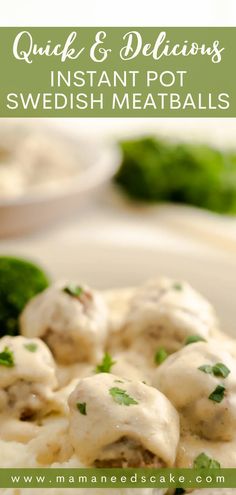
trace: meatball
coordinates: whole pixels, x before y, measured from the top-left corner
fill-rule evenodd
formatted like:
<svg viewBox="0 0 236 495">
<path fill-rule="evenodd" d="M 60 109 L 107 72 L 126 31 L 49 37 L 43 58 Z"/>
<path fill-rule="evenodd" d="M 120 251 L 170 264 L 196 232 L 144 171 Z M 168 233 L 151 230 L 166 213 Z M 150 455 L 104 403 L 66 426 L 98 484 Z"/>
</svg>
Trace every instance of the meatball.
<svg viewBox="0 0 236 495">
<path fill-rule="evenodd" d="M 139 381 L 128 381 L 107 373 L 103 373 L 95 376 L 85 378 L 80 381 L 69 399 L 70 415 L 69 435 L 76 454 L 82 463 L 99 467 L 156 467 L 171 466 L 175 463 L 176 452 L 179 436 L 179 420 L 177 412 L 163 394 Z"/>
<path fill-rule="evenodd" d="M 121 333 L 121 337 L 126 345 L 132 345 L 140 349 L 144 353 L 153 354 L 158 347 L 163 347 L 170 352 L 178 350 L 183 344 L 188 336 L 197 335 L 203 339 L 207 339 L 214 331 L 217 326 L 217 321 L 212 307 L 203 297 L 191 288 L 191 286 L 184 282 L 177 282 L 173 280 L 165 278 L 147 282 L 144 286 L 138 289 L 131 300 L 130 307 L 125 324 Z"/>
<path fill-rule="evenodd" d="M 167 358 L 163 364 L 156 370 L 153 383 L 160 390 L 164 393 L 181 414 L 183 427 L 188 429 L 194 433 L 199 435 L 206 439 L 217 441 L 229 441 L 233 439 L 235 435 L 236 421 L 236 363 L 232 356 L 217 343 L 204 343 L 202 342 L 189 345 Z"/>
<path fill-rule="evenodd" d="M 53 391 L 57 384 L 54 361 L 50 352 L 46 345 L 39 339 L 27 339 L 21 336 L 14 337 L 6 336 L 0 340 L 0 412 L 8 412 L 18 418 L 23 420 L 32 418 L 37 414 L 41 415 L 47 412 L 53 397 Z"/>
<path fill-rule="evenodd" d="M 20 318 L 21 333 L 25 336 L 30 337 L 40 337 L 45 341 L 58 361 L 63 364 L 68 364 L 87 361 L 94 362 L 101 358 L 108 331 L 108 321 L 107 308 L 102 296 L 88 288 L 74 285 L 59 284 L 51 287 L 35 297 L 28 303 Z"/>
</svg>

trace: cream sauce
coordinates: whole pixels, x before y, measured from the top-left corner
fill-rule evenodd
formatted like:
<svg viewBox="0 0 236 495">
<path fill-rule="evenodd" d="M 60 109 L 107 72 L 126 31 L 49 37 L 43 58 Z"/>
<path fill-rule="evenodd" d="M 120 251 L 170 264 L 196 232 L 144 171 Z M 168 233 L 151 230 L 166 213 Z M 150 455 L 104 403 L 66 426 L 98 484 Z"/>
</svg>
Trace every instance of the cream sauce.
<svg viewBox="0 0 236 495">
<path fill-rule="evenodd" d="M 224 467 L 236 467 L 236 413 L 236 346 L 234 341 L 221 332 L 215 313 L 209 302 L 184 282 L 163 279 L 147 283 L 141 288 L 112 290 L 101 293 L 85 287 L 89 297 L 85 299 L 72 297 L 63 291 L 66 283 L 62 282 L 46 290 L 27 305 L 21 317 L 21 337 L 6 337 L 0 340 L 0 352 L 9 347 L 14 355 L 15 367 L 0 367 L 0 385 L 0 460 L 0 467 L 16 467 L 24 462 L 24 466 L 86 466 L 97 462 L 116 462 L 119 457 L 124 462 L 160 463 L 156 465 L 191 467 L 197 455 L 203 452 L 215 459 Z M 204 364 L 213 365 L 219 362 L 225 364 L 231 372 L 226 378 L 204 373 L 197 368 Z M 34 411 L 34 415 L 26 421 L 21 421 L 22 400 L 32 408 L 32 394 L 40 397 L 40 402 Z M 115 387 L 120 388 L 138 404 L 122 405 L 115 401 L 109 390 Z M 110 373 L 96 373 L 96 366 L 101 363 L 105 352 L 109 352 L 114 362 L 111 366 Z M 226 391 L 224 399 L 219 403 L 214 403 L 208 399 L 209 394 L 223 381 Z M 155 352 L 164 346 L 168 354 L 173 353 L 160 365 L 154 362 Z M 184 346 L 186 338 L 192 335 L 197 335 L 208 341 Z M 25 347 L 25 343 L 36 343 L 38 352 L 30 352 Z M 152 490 L 132 490 L 132 494 L 152 495 Z M 86 414 L 80 414 L 77 403 L 86 404 Z M 62 494 L 72 494 L 73 490 L 56 490 Z M 14 495 L 13 491 L 3 490 L 4 495 Z M 11 400 L 9 405 L 9 390 L 11 386 Z M 18 495 L 23 495 L 26 491 L 20 490 Z M 125 490 L 123 494 L 128 495 L 131 490 Z"/>
</svg>

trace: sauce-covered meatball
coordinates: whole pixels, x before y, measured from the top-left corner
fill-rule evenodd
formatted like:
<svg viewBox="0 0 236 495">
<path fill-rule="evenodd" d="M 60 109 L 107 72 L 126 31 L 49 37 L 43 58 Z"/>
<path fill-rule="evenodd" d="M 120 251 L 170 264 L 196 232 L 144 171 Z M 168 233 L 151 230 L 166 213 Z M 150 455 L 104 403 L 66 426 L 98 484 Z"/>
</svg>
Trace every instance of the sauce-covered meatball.
<svg viewBox="0 0 236 495">
<path fill-rule="evenodd" d="M 194 433 L 199 435 L 206 439 L 217 441 L 230 441 L 235 437 L 236 425 L 236 363 L 232 356 L 227 352 L 217 343 L 196 343 L 187 346 L 167 358 L 164 363 L 160 365 L 155 373 L 154 381 L 154 385 L 166 395 L 172 403 L 181 413 L 183 427 L 188 429 Z"/>
<path fill-rule="evenodd" d="M 27 339 L 21 336 L 15 337 L 6 336 L 0 340 L 0 412 L 11 414 L 20 419 L 29 419 L 33 417 L 37 414 L 41 415 L 47 412 L 53 399 L 53 391 L 57 385 L 54 362 L 52 355 L 46 345 L 39 339 Z"/>
<path fill-rule="evenodd" d="M 86 287 L 82 287 L 74 285 L 59 284 L 51 287 L 40 294 L 30 301 L 23 312 L 20 321 L 22 335 L 29 337 L 40 337 L 45 341 L 58 361 L 64 364 L 87 361 L 94 362 L 101 357 L 106 339 L 108 328 L 108 320 L 106 304 L 98 293 Z"/>
<path fill-rule="evenodd" d="M 179 282 L 166 278 L 162 278 L 147 283 L 136 291 L 131 299 L 130 306 L 126 321 L 121 333 L 121 337 L 126 345 L 131 345 L 149 354 L 153 354 L 157 347 L 163 347 L 170 352 L 178 350 L 189 336 L 196 335 L 203 339 L 207 339 L 214 331 L 217 327 L 217 322 L 215 314 L 210 304 L 188 284 L 184 282 Z"/>
<path fill-rule="evenodd" d="M 82 463 L 99 467 L 160 467 L 173 465 L 176 455 L 176 451 L 179 438 L 179 420 L 177 412 L 165 396 L 155 389 L 137 381 L 127 381 L 106 372 L 89 378 L 85 378 L 80 381 L 69 399 L 70 415 L 70 428 L 69 432 L 72 444 L 78 457 Z"/>
</svg>

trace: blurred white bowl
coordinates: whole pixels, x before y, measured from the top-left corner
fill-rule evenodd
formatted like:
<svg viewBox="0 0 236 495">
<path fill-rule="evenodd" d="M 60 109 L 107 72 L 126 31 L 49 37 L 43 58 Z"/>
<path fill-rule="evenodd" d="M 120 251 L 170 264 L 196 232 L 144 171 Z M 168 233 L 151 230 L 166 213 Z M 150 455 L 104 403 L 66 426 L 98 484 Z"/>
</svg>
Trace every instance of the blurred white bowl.
<svg viewBox="0 0 236 495">
<path fill-rule="evenodd" d="M 78 174 L 64 179 L 53 188 L 49 188 L 42 186 L 25 190 L 24 194 L 0 197 L 0 238 L 16 235 L 20 235 L 31 231 L 35 231 L 56 221 L 76 211 L 80 204 L 89 198 L 91 194 L 94 196 L 95 192 L 109 180 L 117 169 L 120 159 L 120 154 L 118 149 L 113 145 L 100 140 L 96 141 L 93 137 L 89 138 L 75 138 L 49 128 L 45 128 L 32 125 L 32 133 L 39 131 L 42 135 L 46 135 L 50 141 L 50 135 L 54 142 L 63 143 L 71 150 L 78 159 Z M 4 145 L 13 147 L 15 142 L 18 142 L 24 134 L 31 131 L 31 126 L 7 125 L 1 130 L 0 137 L 0 146 Z"/>
</svg>

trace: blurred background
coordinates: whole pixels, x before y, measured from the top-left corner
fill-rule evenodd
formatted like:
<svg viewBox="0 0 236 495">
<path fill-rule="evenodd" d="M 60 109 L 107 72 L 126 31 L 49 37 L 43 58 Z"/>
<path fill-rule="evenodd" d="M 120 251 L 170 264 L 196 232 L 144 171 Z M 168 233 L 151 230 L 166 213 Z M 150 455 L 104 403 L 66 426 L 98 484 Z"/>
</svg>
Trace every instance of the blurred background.
<svg viewBox="0 0 236 495">
<path fill-rule="evenodd" d="M 236 289 L 235 275 L 236 259 L 236 119 L 173 119 L 37 119 L 0 120 L 0 253 L 19 255 L 38 260 L 56 277 L 80 277 L 89 283 L 101 287 L 131 285 L 159 273 L 188 279 L 217 305 L 222 307 L 222 317 L 229 326 L 235 320 L 232 296 Z M 38 10 L 31 0 L 9 0 L 3 7 L 1 14 L 1 26 L 72 25 L 144 25 L 233 26 L 236 19 L 236 4 L 234 0 L 167 1 L 163 2 L 148 0 L 142 2 L 121 0 L 112 6 L 107 0 L 81 2 L 68 0 L 66 6 L 54 1 L 41 0 Z"/>
</svg>

